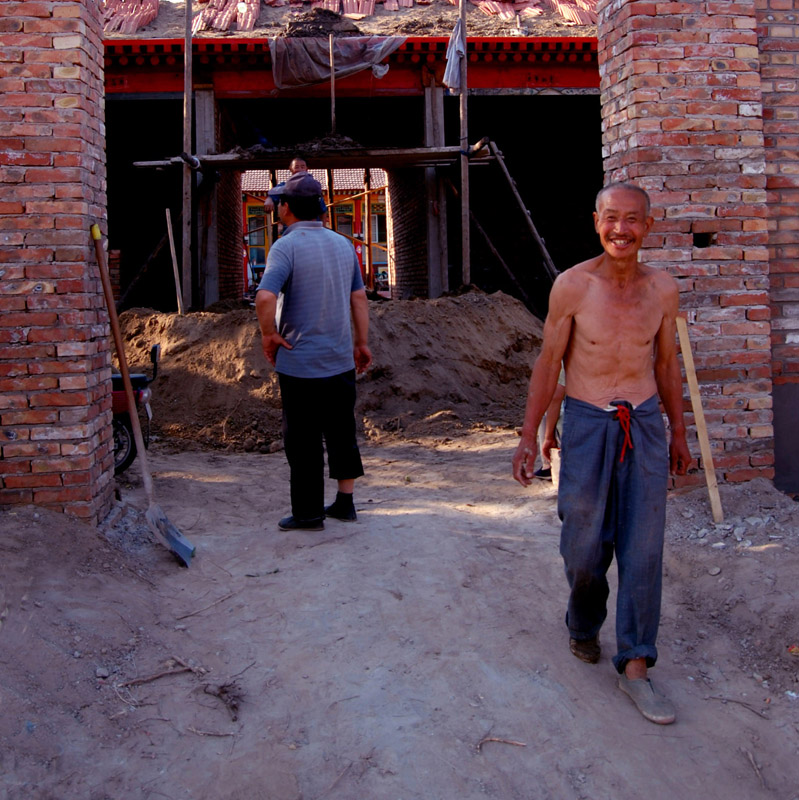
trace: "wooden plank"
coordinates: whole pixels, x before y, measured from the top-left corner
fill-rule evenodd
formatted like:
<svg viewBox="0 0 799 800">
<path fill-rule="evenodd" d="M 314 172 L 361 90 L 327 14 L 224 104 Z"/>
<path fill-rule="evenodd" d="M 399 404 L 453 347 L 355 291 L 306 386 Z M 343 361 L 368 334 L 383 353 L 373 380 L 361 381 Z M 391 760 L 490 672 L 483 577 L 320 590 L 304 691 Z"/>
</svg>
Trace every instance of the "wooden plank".
<svg viewBox="0 0 799 800">
<path fill-rule="evenodd" d="M 714 522 L 719 523 L 724 519 L 710 445 L 690 343 L 686 319 L 679 315 L 676 321 L 680 344 L 695 421 L 705 475 L 710 499 L 712 514 Z"/>
<path fill-rule="evenodd" d="M 176 254 L 172 225 L 170 212 L 168 208 L 166 210 L 166 220 L 173 270 L 176 291 L 178 311 L 180 316 L 183 316 L 185 312 L 183 302 L 180 281 L 179 271 Z"/>
<path fill-rule="evenodd" d="M 372 168 L 383 168 L 421 166 L 449 166 L 457 164 L 461 157 L 461 146 L 437 146 L 431 147 L 380 149 L 359 148 L 315 151 L 308 153 L 316 168 L 334 168 L 361 167 L 368 165 Z M 261 152 L 256 155 L 233 153 L 198 155 L 201 164 L 220 169 L 228 168 L 237 170 L 285 168 L 285 161 L 294 154 L 293 150 L 282 150 L 271 152 Z M 138 168 L 162 168 L 183 163 L 180 156 L 154 161 L 137 161 L 132 164 Z M 494 158 L 488 147 L 470 153 L 469 161 L 473 165 L 493 162 Z"/>
</svg>

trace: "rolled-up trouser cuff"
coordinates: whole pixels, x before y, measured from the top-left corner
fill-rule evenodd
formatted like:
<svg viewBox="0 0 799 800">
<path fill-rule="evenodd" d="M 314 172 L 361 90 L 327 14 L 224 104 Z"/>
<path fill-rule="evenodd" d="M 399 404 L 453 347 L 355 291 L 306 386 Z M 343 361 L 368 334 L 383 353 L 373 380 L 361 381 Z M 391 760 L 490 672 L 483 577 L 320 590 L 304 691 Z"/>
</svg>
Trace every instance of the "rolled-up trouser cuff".
<svg viewBox="0 0 799 800">
<path fill-rule="evenodd" d="M 645 658 L 647 668 L 653 667 L 657 660 L 658 655 L 656 646 L 646 645 L 640 645 L 619 653 L 613 657 L 613 663 L 616 669 L 619 674 L 623 673 L 628 662 L 636 659 Z"/>
</svg>

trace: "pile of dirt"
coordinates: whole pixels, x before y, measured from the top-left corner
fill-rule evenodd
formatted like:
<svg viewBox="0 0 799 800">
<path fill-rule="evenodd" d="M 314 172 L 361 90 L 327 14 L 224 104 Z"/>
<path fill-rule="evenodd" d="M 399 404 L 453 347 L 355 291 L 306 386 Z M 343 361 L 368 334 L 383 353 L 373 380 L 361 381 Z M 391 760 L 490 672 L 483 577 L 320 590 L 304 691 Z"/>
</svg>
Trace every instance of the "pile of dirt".
<svg viewBox="0 0 799 800">
<path fill-rule="evenodd" d="M 370 303 L 370 345 L 374 358 L 372 367 L 359 380 L 357 412 L 367 437 L 378 438 L 388 433 L 450 437 L 477 426 L 510 427 L 520 424 L 532 362 L 540 347 L 542 324 L 517 300 L 500 292 L 488 295 L 475 291 L 458 296 L 429 299 Z M 182 446 L 197 444 L 207 447 L 266 452 L 280 448 L 281 414 L 277 377 L 262 353 L 255 311 L 248 308 L 214 313 L 168 314 L 133 308 L 120 317 L 130 369 L 146 369 L 151 344 L 160 343 L 162 355 L 157 381 L 152 385 L 155 434 L 180 440 Z"/>
<path fill-rule="evenodd" d="M 355 23 L 334 12 L 321 8 L 315 8 L 291 18 L 286 24 L 285 28 L 279 36 L 295 38 L 327 38 L 331 33 L 335 36 L 358 36 L 362 34 Z"/>
</svg>

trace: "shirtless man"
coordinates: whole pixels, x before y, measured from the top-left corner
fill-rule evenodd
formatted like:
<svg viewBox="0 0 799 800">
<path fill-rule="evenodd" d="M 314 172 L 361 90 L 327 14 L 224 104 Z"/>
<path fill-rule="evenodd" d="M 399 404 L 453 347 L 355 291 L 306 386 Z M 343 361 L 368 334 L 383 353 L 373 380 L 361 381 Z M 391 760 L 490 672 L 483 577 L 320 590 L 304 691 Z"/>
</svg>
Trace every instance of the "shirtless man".
<svg viewBox="0 0 799 800">
<path fill-rule="evenodd" d="M 612 661 L 619 674 L 619 685 L 648 720 L 665 725 L 676 719 L 671 702 L 655 691 L 646 673 L 657 659 L 656 639 L 660 613 L 662 562 L 668 471 L 684 475 L 690 463 L 682 409 L 682 383 L 675 342 L 678 288 L 672 277 L 638 262 L 638 252 L 653 223 L 648 196 L 640 187 L 624 183 L 607 186 L 597 194 L 594 224 L 605 252 L 560 274 L 552 288 L 542 347 L 531 376 L 521 440 L 513 459 L 513 477 L 525 487 L 532 483 L 538 426 L 555 390 L 562 361 L 565 367 L 566 383 L 558 505 L 562 525 L 560 550 L 571 592 L 566 617 L 572 654 L 585 662 L 596 663 L 600 658 L 599 631 L 607 614 L 606 603 L 609 592 L 606 574 L 615 552 L 619 575 L 616 621 L 617 652 Z M 669 453 L 658 396 L 670 421 Z"/>
</svg>

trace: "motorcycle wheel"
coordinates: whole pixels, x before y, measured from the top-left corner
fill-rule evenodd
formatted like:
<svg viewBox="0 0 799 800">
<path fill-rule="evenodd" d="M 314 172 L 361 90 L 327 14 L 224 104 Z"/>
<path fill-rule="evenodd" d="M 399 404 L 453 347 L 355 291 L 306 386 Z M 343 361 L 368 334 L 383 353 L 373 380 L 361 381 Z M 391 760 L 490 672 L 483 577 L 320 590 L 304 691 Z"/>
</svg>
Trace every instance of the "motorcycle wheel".
<svg viewBox="0 0 799 800">
<path fill-rule="evenodd" d="M 114 459 L 114 472 L 118 475 L 125 471 L 132 463 L 135 459 L 137 452 L 136 446 L 130 420 L 126 414 L 113 418 L 113 429 Z"/>
</svg>

